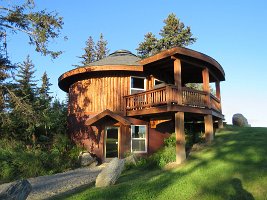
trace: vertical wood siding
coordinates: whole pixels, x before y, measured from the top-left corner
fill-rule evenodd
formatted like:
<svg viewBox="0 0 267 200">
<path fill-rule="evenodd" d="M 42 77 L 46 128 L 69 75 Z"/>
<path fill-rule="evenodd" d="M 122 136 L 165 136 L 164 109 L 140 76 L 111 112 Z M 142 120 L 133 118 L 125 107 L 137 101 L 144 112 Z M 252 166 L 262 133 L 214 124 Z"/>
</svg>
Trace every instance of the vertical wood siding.
<svg viewBox="0 0 267 200">
<path fill-rule="evenodd" d="M 129 95 L 130 80 L 130 76 L 118 75 L 102 77 L 103 78 L 91 78 L 74 83 L 70 88 L 70 93 L 69 110 L 70 114 L 74 114 L 78 112 L 91 113 L 98 113 L 107 109 L 108 109 L 114 112 L 123 112 L 123 96 Z"/>
</svg>

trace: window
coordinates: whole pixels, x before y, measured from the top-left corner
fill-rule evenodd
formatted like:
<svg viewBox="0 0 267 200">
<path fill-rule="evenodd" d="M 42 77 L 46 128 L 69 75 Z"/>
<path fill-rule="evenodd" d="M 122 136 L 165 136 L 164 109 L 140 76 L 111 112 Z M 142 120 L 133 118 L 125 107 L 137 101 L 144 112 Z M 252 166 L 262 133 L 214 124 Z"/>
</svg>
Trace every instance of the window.
<svg viewBox="0 0 267 200">
<path fill-rule="evenodd" d="M 132 137 L 131 144 L 131 152 L 140 153 L 146 153 L 147 151 L 146 131 L 146 126 L 144 125 L 131 125 L 131 139 Z"/>
<path fill-rule="evenodd" d="M 140 92 L 145 91 L 145 78 L 143 77 L 131 77 L 131 81 L 130 94 L 134 94 Z"/>
</svg>

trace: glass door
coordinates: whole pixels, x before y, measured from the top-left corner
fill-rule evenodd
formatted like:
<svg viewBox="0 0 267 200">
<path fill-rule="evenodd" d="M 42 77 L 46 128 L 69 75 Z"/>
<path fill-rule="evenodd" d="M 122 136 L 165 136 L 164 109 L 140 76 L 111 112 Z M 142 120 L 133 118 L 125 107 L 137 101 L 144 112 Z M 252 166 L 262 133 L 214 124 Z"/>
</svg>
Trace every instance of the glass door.
<svg viewBox="0 0 267 200">
<path fill-rule="evenodd" d="M 106 131 L 106 144 L 105 146 L 106 158 L 111 158 L 118 157 L 118 139 L 119 127 L 111 126 L 107 127 L 106 127 L 105 133 Z"/>
</svg>

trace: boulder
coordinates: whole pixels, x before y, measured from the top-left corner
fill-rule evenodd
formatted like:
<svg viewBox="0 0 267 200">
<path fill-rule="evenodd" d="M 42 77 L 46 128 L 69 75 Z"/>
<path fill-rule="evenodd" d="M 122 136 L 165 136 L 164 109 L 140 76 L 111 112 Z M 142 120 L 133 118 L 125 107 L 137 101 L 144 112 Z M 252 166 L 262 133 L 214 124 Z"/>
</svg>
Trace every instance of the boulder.
<svg viewBox="0 0 267 200">
<path fill-rule="evenodd" d="M 137 159 L 135 155 L 136 154 L 133 154 L 129 155 L 129 156 L 125 158 L 125 165 L 136 165 L 137 161 Z"/>
<path fill-rule="evenodd" d="M 0 194 L 0 199 L 3 200 L 26 200 L 32 189 L 32 187 L 28 180 L 21 180 L 12 184 L 4 191 Z"/>
<path fill-rule="evenodd" d="M 82 167 L 89 166 L 94 163 L 98 164 L 96 162 L 96 158 L 91 156 L 91 154 L 87 152 L 82 152 L 79 154 L 79 158 L 80 164 Z"/>
<path fill-rule="evenodd" d="M 236 114 L 234 114 L 232 118 L 232 121 L 233 125 L 241 127 L 248 127 L 249 125 L 247 120 L 242 114 L 238 113 Z"/>
<path fill-rule="evenodd" d="M 96 183 L 95 186 L 98 187 L 104 187 L 112 185 L 114 185 L 117 180 L 119 177 L 124 168 L 125 160 L 123 159 L 113 158 L 110 162 L 99 174 L 96 179 Z"/>
</svg>

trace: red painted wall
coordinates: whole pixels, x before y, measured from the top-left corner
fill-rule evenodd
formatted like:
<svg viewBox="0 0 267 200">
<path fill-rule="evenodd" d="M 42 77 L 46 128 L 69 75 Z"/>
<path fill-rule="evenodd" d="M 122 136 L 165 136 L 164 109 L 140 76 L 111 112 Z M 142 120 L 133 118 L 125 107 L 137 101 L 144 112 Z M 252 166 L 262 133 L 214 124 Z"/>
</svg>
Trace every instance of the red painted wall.
<svg viewBox="0 0 267 200">
<path fill-rule="evenodd" d="M 92 116 L 86 115 L 80 115 L 82 116 L 74 115 L 69 115 L 68 120 L 68 127 L 69 133 L 73 141 L 82 146 L 90 152 L 94 154 L 103 161 L 104 157 L 104 148 L 105 126 L 110 126 L 115 124 L 120 126 L 120 142 L 119 155 L 121 158 L 125 156 L 125 153 L 129 152 L 130 154 L 131 148 L 131 137 L 130 126 L 119 125 L 117 122 L 112 119 L 107 119 L 103 120 L 96 126 L 86 126 L 84 122 Z M 147 137 L 148 145 L 148 154 L 152 154 L 164 145 L 164 139 L 170 136 L 173 131 L 174 127 L 172 122 L 163 122 L 165 123 L 158 124 L 157 128 L 148 128 L 148 133 Z M 133 118 L 127 118 L 132 124 L 139 125 L 146 125 L 149 127 L 149 123 L 145 121 Z"/>
<path fill-rule="evenodd" d="M 169 137 L 174 130 L 174 124 L 172 121 L 168 121 L 157 125 L 158 126 L 154 129 L 155 128 L 150 128 L 149 131 L 149 146 L 148 153 L 151 154 L 155 152 L 164 145 L 164 139 Z"/>
</svg>

